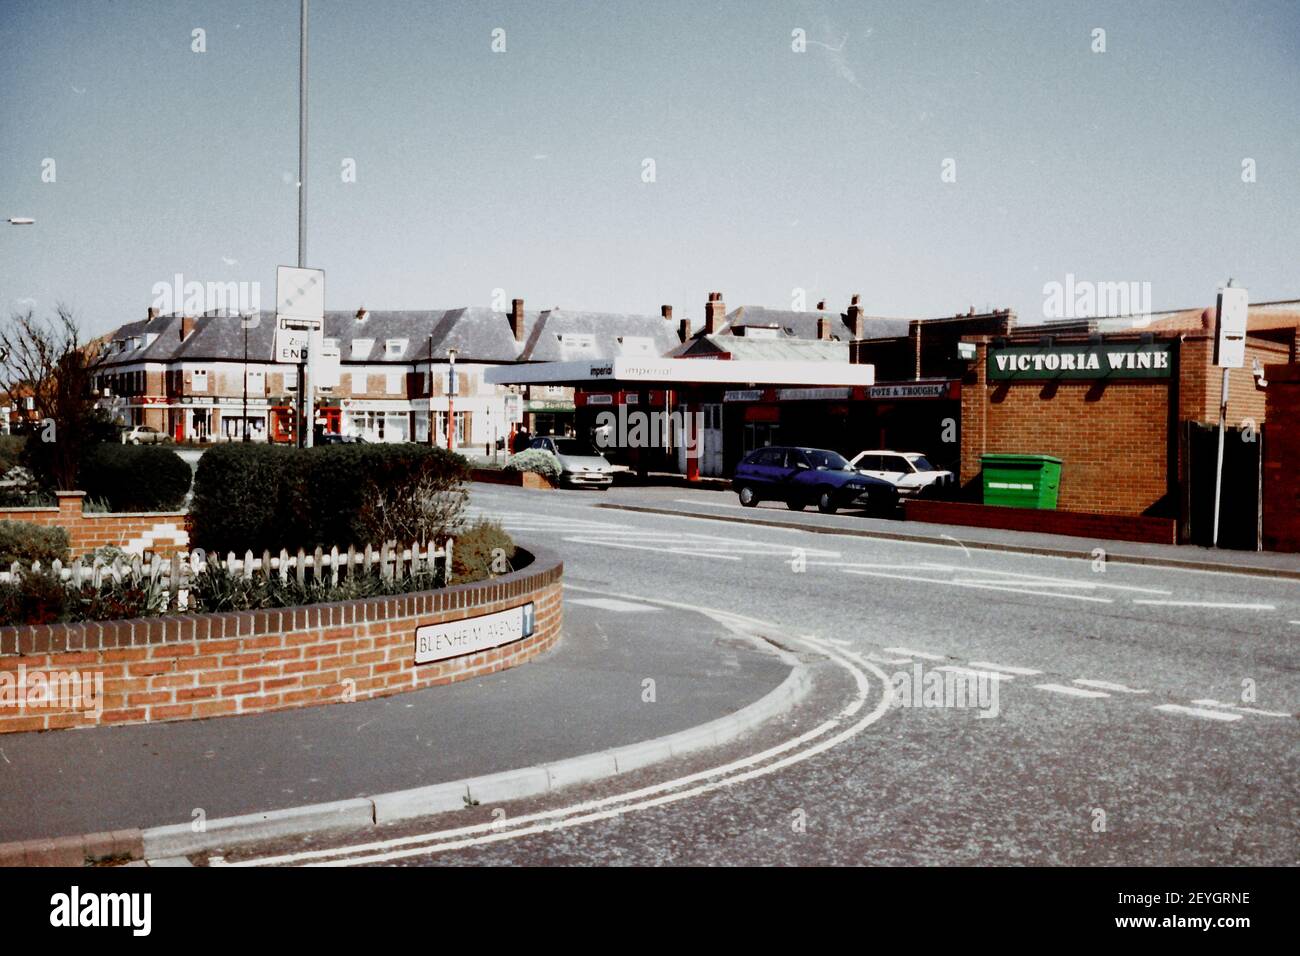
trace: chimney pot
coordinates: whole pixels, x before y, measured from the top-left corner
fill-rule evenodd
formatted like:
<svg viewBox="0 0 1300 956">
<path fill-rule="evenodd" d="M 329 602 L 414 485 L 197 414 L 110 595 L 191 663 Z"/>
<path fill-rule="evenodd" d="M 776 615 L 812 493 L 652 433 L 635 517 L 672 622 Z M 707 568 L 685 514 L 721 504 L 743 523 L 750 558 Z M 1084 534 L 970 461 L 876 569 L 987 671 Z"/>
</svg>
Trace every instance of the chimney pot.
<svg viewBox="0 0 1300 956">
<path fill-rule="evenodd" d="M 851 305 L 858 305 L 860 302 L 860 294 L 853 294 L 851 298 Z"/>
<path fill-rule="evenodd" d="M 818 311 L 824 311 L 826 303 L 824 299 L 823 300 L 819 300 L 816 307 Z"/>
<path fill-rule="evenodd" d="M 147 324 L 157 318 L 159 313 L 157 307 L 149 307 L 147 313 L 146 324 Z"/>
<path fill-rule="evenodd" d="M 664 319 L 671 321 L 672 317 L 672 306 L 668 304 L 661 305 L 661 313 Z"/>
<path fill-rule="evenodd" d="M 355 315 L 355 320 L 358 322 L 364 322 L 368 316 L 368 311 L 363 307 L 358 309 Z"/>
<path fill-rule="evenodd" d="M 852 303 L 848 310 L 847 317 L 852 339 L 857 340 L 864 338 L 865 329 L 864 312 L 859 302 L 859 296 L 854 295 Z"/>
<path fill-rule="evenodd" d="M 820 317 L 817 323 L 817 336 L 819 340 L 829 340 L 831 336 L 830 326 L 830 322 L 828 318 Z"/>
</svg>

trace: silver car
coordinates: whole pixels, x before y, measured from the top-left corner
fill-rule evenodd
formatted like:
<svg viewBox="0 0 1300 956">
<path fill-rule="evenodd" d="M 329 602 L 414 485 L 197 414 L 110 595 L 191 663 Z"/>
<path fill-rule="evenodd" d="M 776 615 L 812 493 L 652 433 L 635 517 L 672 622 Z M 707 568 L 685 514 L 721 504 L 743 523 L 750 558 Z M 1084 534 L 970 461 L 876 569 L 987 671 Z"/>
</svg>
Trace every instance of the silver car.
<svg viewBox="0 0 1300 956">
<path fill-rule="evenodd" d="M 560 484 L 576 487 L 582 486 L 608 488 L 613 482 L 613 469 L 608 460 L 586 441 L 576 438 L 549 436 L 534 438 L 529 447 L 549 451 L 555 455 L 561 466 Z"/>
<path fill-rule="evenodd" d="M 123 432 L 122 437 L 123 443 L 136 445 L 166 443 L 171 441 L 169 436 L 147 425 L 140 425 Z"/>
</svg>

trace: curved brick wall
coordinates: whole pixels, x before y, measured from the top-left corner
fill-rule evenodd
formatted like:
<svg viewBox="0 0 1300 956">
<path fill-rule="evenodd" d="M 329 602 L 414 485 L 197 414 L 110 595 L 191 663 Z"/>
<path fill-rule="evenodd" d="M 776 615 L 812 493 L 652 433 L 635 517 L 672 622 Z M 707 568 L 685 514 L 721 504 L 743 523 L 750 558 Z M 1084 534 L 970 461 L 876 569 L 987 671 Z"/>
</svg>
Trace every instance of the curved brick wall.
<svg viewBox="0 0 1300 956">
<path fill-rule="evenodd" d="M 277 610 L 158 617 L 123 621 L 0 628 L 0 733 L 117 723 L 133 723 L 244 714 L 382 696 L 475 677 L 520 664 L 550 648 L 559 637 L 562 620 L 561 594 L 563 565 L 555 555 L 536 548 L 530 566 L 487 582 L 457 585 L 442 590 Z M 509 609 L 534 601 L 536 619 L 532 636 L 495 648 L 428 664 L 415 665 L 415 628 Z M 77 696 L 75 707 L 19 707 L 5 695 L 16 687 L 21 667 L 31 688 L 33 674 L 55 674 L 62 680 L 65 699 L 78 680 L 90 687 L 102 679 L 102 714 L 86 713 L 86 696 Z"/>
</svg>

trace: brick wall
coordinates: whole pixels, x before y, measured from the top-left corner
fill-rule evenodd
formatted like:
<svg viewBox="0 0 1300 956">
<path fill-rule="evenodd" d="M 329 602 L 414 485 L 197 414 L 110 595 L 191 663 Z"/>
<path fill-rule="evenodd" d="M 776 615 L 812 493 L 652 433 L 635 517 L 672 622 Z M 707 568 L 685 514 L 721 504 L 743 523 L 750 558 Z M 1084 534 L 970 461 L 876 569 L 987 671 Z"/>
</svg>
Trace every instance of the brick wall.
<svg viewBox="0 0 1300 956">
<path fill-rule="evenodd" d="M 130 621 L 0 628 L 0 671 L 41 670 L 103 676 L 103 710 L 98 717 L 69 709 L 0 707 L 0 733 L 85 726 L 230 716 L 378 697 L 476 677 L 518 665 L 548 650 L 559 638 L 562 621 L 562 562 L 540 550 L 529 568 L 487 582 L 459 585 L 436 591 L 279 610 L 199 615 L 175 615 Z M 531 601 L 537 605 L 533 636 L 486 651 L 423 665 L 414 664 L 415 628 L 518 607 Z"/>
<path fill-rule="evenodd" d="M 1222 389 L 1222 370 L 1213 365 L 1213 339 L 1207 336 L 1185 337 L 1181 344 L 1181 370 L 1179 404 L 1179 421 L 1217 423 Z M 1239 426 L 1247 417 L 1259 425 L 1267 421 L 1266 390 L 1258 388 L 1252 372 L 1252 361 L 1258 359 L 1262 365 L 1288 362 L 1290 350 L 1288 345 L 1248 337 L 1244 368 L 1229 370 L 1229 402 L 1227 419 L 1229 426 Z"/>
<path fill-rule="evenodd" d="M 1300 553 L 1300 364 L 1266 366 L 1268 419 L 1269 424 L 1264 436 L 1264 466 L 1263 535 L 1265 549 Z"/>
<path fill-rule="evenodd" d="M 152 550 L 160 554 L 187 547 L 189 539 L 184 512 L 84 514 L 82 510 L 85 492 L 57 492 L 58 507 L 0 509 L 0 520 L 20 521 L 46 526 L 60 526 L 68 531 L 71 552 L 74 557 L 88 553 L 101 546 L 110 545 L 138 553 L 143 550 Z"/>
<path fill-rule="evenodd" d="M 906 500 L 904 504 L 905 520 L 931 523 L 1015 530 L 1084 537 L 1094 540 L 1112 540 L 1170 544 L 1176 544 L 1176 519 L 1133 515 L 1103 514 L 1001 507 L 969 503 L 922 500 Z"/>
<path fill-rule="evenodd" d="M 960 480 L 963 486 L 979 479 L 983 453 L 1046 453 L 1063 459 L 1058 506 L 1063 511 L 1127 514 L 1141 514 L 1166 496 L 1168 489 L 1169 382 L 1162 380 L 1120 380 L 1103 385 L 1089 381 L 1007 383 L 986 381 L 986 344 L 978 345 L 977 357 L 962 384 L 962 451 Z M 982 498 L 978 486 L 967 489 L 974 501 Z"/>
</svg>

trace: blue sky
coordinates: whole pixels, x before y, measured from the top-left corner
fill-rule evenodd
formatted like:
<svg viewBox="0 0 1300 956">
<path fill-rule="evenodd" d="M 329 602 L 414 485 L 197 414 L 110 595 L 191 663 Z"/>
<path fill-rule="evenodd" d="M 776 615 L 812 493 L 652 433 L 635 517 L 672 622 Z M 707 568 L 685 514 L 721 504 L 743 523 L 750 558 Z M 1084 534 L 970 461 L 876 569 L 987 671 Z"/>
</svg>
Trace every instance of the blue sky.
<svg viewBox="0 0 1300 956">
<path fill-rule="evenodd" d="M 1268 2 L 807 2 L 453 2 L 312 0 L 308 264 L 327 270 L 327 307 L 414 308 L 490 305 L 495 288 L 534 307 L 654 312 L 662 302 L 698 320 L 708 291 L 723 290 L 727 302 L 789 307 L 794 288 L 842 309 L 857 291 L 871 314 L 922 316 L 1009 305 L 1026 320 L 1041 319 L 1046 281 L 1149 281 L 1155 310 L 1210 303 L 1216 284 L 1231 274 L 1259 301 L 1300 295 L 1300 2 Z M 144 315 L 155 283 L 186 280 L 261 282 L 263 307 L 273 305 L 275 265 L 296 262 L 297 1 L 0 0 L 0 218 L 35 216 L 34 227 L 0 226 L 0 310 L 67 302 L 94 333 Z M 343 159 L 356 160 L 357 182 L 341 182 Z M 191 52 L 193 29 L 206 30 L 206 53 Z M 1093 53 L 1093 28 L 1106 30 L 1106 53 Z M 505 29 L 506 53 L 491 51 L 493 29 Z M 1242 183 L 1241 163 L 1254 158 L 1257 181 Z M 956 183 L 940 181 L 946 158 L 956 160 Z M 807 51 L 792 51 L 792 30 L 806 30 Z M 56 182 L 41 182 L 45 159 L 55 160 Z M 656 181 L 642 182 L 644 159 L 654 159 Z"/>
</svg>

